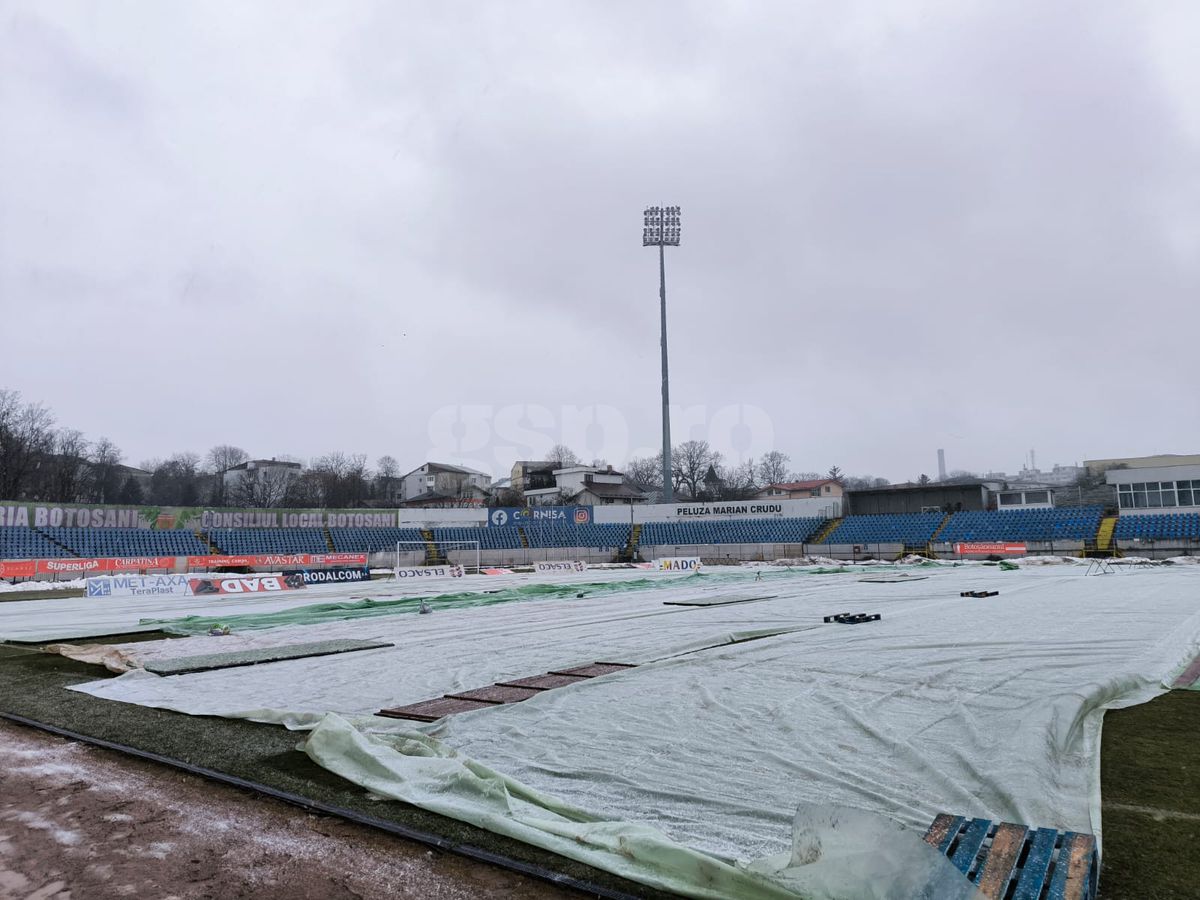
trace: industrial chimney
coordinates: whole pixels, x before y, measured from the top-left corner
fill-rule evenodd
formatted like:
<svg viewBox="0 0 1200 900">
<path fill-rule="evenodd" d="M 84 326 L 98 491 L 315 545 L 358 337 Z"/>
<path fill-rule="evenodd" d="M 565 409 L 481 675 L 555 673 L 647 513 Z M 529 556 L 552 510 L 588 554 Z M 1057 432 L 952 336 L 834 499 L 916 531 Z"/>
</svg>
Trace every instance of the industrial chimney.
<svg viewBox="0 0 1200 900">
<path fill-rule="evenodd" d="M 945 481 L 947 475 L 945 461 L 945 453 L 944 449 L 938 449 L 937 453 L 938 457 L 938 481 Z"/>
</svg>

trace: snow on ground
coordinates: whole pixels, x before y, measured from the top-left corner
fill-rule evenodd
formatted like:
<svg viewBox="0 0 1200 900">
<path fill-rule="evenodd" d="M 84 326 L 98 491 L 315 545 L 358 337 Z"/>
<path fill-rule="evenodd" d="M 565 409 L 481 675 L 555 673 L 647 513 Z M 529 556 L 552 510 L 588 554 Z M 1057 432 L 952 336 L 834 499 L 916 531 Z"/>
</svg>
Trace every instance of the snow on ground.
<svg viewBox="0 0 1200 900">
<path fill-rule="evenodd" d="M 13 583 L 0 580 L 0 593 L 7 592 L 60 590 L 74 589 L 79 590 L 85 589 L 86 582 L 83 578 L 64 581 L 48 581 L 30 580 Z"/>
</svg>

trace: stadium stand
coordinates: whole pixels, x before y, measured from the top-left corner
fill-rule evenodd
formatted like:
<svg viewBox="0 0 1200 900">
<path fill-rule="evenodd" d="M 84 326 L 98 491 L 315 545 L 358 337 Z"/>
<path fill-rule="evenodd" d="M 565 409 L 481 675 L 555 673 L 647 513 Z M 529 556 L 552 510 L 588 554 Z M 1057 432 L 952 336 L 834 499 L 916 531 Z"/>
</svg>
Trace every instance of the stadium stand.
<svg viewBox="0 0 1200 900">
<path fill-rule="evenodd" d="M 68 557 L 72 554 L 62 547 L 55 544 L 35 528 L 19 526 L 0 527 L 0 558 L 9 559 L 50 558 Z"/>
<path fill-rule="evenodd" d="M 329 552 L 323 528 L 243 528 L 205 531 L 206 538 L 226 554 L 324 553 Z"/>
<path fill-rule="evenodd" d="M 400 527 L 371 527 L 367 528 L 331 528 L 330 532 L 336 552 L 374 552 L 395 550 L 397 542 L 403 541 L 412 544 L 423 540 L 419 529 Z"/>
<path fill-rule="evenodd" d="M 1091 540 L 1095 538 L 1103 511 L 1098 507 L 989 511 L 967 511 L 955 513 L 938 536 L 939 541 L 1020 541 Z"/>
<path fill-rule="evenodd" d="M 629 541 L 631 526 L 627 524 L 587 524 L 589 525 L 537 526 L 522 526 L 530 546 L 536 548 L 573 547 L 604 548 L 614 548 L 625 547 Z"/>
<path fill-rule="evenodd" d="M 436 543 L 444 550 L 443 542 L 464 541 L 478 541 L 482 550 L 491 550 L 518 549 L 522 547 L 519 531 L 517 527 L 501 527 L 493 528 L 469 527 L 442 527 L 431 529 Z M 461 547 L 452 549 L 466 549 Z"/>
<path fill-rule="evenodd" d="M 806 543 L 825 521 L 818 518 L 771 518 L 767 519 L 743 519 L 665 522 L 651 522 L 643 525 L 639 543 L 643 545 L 667 545 L 745 543 Z"/>
<path fill-rule="evenodd" d="M 42 531 L 56 541 L 68 547 L 81 557 L 160 556 L 178 556 L 207 554 L 209 549 L 191 532 L 183 530 L 157 530 L 130 528 L 45 527 Z"/>
<path fill-rule="evenodd" d="M 885 514 L 848 516 L 821 543 L 834 544 L 902 543 L 908 546 L 922 546 L 928 543 L 945 517 L 942 512 L 889 515 Z"/>
<path fill-rule="evenodd" d="M 938 542 L 1095 540 L 1102 516 L 1100 507 L 957 512 L 946 519 L 942 513 L 848 516 L 833 527 L 821 544 L 902 543 L 910 547 L 925 546 L 936 534 Z M 0 526 L 0 559 L 204 555 L 210 550 L 192 531 L 125 528 L 87 528 Z M 394 550 L 398 541 L 408 542 L 417 551 L 424 542 L 421 529 L 404 527 L 338 528 L 223 529 L 207 531 L 206 535 L 223 553 L 328 553 L 327 532 L 336 552 L 373 552 Z M 811 543 L 830 522 L 817 518 L 764 518 L 653 522 L 642 524 L 639 544 L 643 546 L 745 543 Z M 584 525 L 477 527 L 472 526 L 438 527 L 431 530 L 437 544 L 478 540 L 483 551 L 579 547 L 620 550 L 629 545 L 632 527 L 627 524 L 591 524 Z M 1200 540 L 1200 513 L 1164 513 L 1118 517 L 1114 537 L 1119 540 Z"/>
<path fill-rule="evenodd" d="M 1145 514 L 1122 516 L 1118 518 L 1115 531 L 1115 537 L 1120 540 L 1200 540 L 1200 513 L 1174 513 L 1172 514 Z"/>
</svg>

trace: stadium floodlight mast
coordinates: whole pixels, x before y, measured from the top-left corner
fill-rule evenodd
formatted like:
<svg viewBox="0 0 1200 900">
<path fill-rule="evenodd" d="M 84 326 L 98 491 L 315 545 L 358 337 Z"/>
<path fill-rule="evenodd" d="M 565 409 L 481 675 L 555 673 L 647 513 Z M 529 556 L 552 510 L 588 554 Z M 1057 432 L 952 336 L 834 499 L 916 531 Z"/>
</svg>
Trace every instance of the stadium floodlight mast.
<svg viewBox="0 0 1200 900">
<path fill-rule="evenodd" d="M 679 246 L 680 240 L 680 206 L 665 207 L 649 207 L 644 212 L 643 246 L 657 246 L 659 250 L 660 275 L 662 397 L 662 408 L 663 448 L 662 452 L 663 480 L 663 499 L 668 502 L 673 501 L 673 493 L 669 412 L 669 393 L 665 269 L 665 246 Z"/>
</svg>

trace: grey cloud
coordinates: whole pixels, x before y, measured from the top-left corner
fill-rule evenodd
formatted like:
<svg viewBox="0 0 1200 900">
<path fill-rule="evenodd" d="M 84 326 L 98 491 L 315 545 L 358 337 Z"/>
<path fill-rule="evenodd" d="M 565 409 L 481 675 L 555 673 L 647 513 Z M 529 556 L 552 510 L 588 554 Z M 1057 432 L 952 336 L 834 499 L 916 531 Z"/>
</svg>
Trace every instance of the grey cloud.
<svg viewBox="0 0 1200 900">
<path fill-rule="evenodd" d="M 419 463 L 434 445 L 426 423 L 446 404 L 608 404 L 622 411 L 634 447 L 657 445 L 657 263 L 639 244 L 641 207 L 672 202 L 684 207 L 684 243 L 668 257 L 673 397 L 681 406 L 751 404 L 770 414 L 776 442 L 803 470 L 839 466 L 903 479 L 932 469 L 934 449 L 946 445 L 954 467 L 1015 469 L 1031 444 L 1045 461 L 1195 448 L 1200 196 L 1186 96 L 1165 73 L 1154 35 L 1181 22 L 1144 7 L 1066 3 L 764 5 L 520 3 L 468 6 L 361 3 L 327 13 L 269 4 L 248 8 L 114 6 L 100 19 L 83 7 L 30 5 L 9 16 L 0 57 L 0 128 L 17 138 L 0 147 L 0 299 L 13 328 L 39 332 L 56 307 L 70 312 L 58 329 L 103 345 L 159 346 L 182 377 L 203 372 L 204 397 L 220 398 L 221 428 L 102 413 L 81 384 L 84 363 L 62 358 L 49 367 L 37 341 L 11 349 L 6 384 L 49 403 L 67 423 L 116 438 L 133 459 L 230 440 L 260 453 L 316 454 L 337 447 Z M 150 409 L 169 409 L 180 388 L 145 377 L 143 365 L 120 359 L 103 371 L 105 396 L 144 396 Z M 248 389 L 262 414 L 228 415 Z"/>
</svg>

